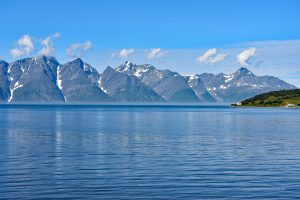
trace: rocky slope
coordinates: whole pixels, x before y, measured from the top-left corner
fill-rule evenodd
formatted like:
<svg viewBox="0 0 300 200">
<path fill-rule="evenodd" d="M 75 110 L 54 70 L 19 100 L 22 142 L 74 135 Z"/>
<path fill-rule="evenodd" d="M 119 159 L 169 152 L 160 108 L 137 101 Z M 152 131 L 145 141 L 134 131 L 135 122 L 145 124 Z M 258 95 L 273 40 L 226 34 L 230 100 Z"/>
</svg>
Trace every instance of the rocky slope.
<svg viewBox="0 0 300 200">
<path fill-rule="evenodd" d="M 288 89 L 294 89 L 295 87 L 275 77 L 269 76 L 256 76 L 252 72 L 245 68 L 241 68 L 234 73 L 228 75 L 221 73 L 216 75 L 206 73 L 187 76 L 183 76 L 176 72 L 158 69 L 149 64 L 137 65 L 130 62 L 126 62 L 118 66 L 114 69 L 109 66 L 101 75 L 91 66 L 79 58 L 65 64 L 61 64 L 53 57 L 40 56 L 36 57 L 21 59 L 9 64 L 4 61 L 0 61 L 0 102 L 6 102 L 10 103 L 17 102 L 106 102 L 110 101 L 131 102 L 238 102 L 244 99 L 269 91 Z"/>
</svg>

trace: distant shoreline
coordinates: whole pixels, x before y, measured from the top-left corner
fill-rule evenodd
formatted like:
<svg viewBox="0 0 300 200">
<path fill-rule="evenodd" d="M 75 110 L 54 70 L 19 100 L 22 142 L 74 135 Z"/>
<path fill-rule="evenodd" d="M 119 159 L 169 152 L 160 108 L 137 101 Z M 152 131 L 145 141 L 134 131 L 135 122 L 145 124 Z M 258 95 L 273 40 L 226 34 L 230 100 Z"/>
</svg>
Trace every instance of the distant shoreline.
<svg viewBox="0 0 300 200">
<path fill-rule="evenodd" d="M 107 107 L 105 108 L 110 107 L 129 108 L 127 107 L 136 108 L 213 108 L 217 107 L 224 108 L 230 108 L 230 103 L 225 104 L 221 103 L 217 104 L 217 103 L 212 104 L 208 103 L 199 104 L 193 103 L 13 103 L 11 104 L 0 104 L 0 108 L 17 108 L 44 107 L 66 107 L 64 108 L 73 107 Z"/>
<path fill-rule="evenodd" d="M 299 109 L 300 107 L 300 106 L 295 106 L 291 107 L 285 106 L 248 106 L 244 105 L 246 106 L 241 105 L 231 104 L 231 107 L 236 108 L 285 108 L 294 109 L 292 108 L 296 109 Z"/>
<path fill-rule="evenodd" d="M 291 90 L 285 90 L 273 91 L 254 96 L 255 97 L 249 98 L 247 99 L 237 103 L 231 104 L 231 106 L 240 107 L 270 107 L 277 108 L 275 107 L 290 108 L 300 108 L 300 89 L 293 89 Z"/>
</svg>

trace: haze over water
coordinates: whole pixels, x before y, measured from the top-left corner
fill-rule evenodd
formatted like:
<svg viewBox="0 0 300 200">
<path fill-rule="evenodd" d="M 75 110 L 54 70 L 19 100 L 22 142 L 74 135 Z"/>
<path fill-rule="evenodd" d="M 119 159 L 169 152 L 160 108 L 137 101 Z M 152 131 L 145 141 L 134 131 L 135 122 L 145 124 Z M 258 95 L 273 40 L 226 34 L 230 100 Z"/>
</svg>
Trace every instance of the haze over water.
<svg viewBox="0 0 300 200">
<path fill-rule="evenodd" d="M 247 198 L 256 198 L 293 199 L 300 198 L 300 133 L 300 109 L 281 109 L 233 108 L 225 106 L 101 106 L 34 106 L 6 105 L 0 107 L 0 199 L 40 198 L 89 199 L 168 199 Z"/>
</svg>

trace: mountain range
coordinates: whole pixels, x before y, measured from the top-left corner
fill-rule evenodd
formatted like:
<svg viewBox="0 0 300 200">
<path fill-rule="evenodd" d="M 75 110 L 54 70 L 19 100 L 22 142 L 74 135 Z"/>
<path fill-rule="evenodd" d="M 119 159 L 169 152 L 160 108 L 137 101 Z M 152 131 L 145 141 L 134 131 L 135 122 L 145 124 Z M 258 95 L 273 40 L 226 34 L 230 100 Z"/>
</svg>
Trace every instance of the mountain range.
<svg viewBox="0 0 300 200">
<path fill-rule="evenodd" d="M 65 64 L 60 64 L 54 57 L 40 56 L 18 60 L 12 63 L 8 63 L 4 61 L 0 60 L 0 102 L 4 103 L 25 102 L 113 102 L 217 102 L 238 102 L 247 98 L 266 92 L 287 89 L 295 89 L 296 87 L 285 82 L 276 77 L 268 76 L 256 76 L 246 68 L 240 68 L 235 72 L 228 75 L 221 73 L 216 75 L 207 73 L 185 76 L 173 71 L 158 69 L 149 64 L 137 65 L 127 61 L 115 68 L 107 67 L 103 73 L 99 74 L 97 70 L 79 58 Z"/>
</svg>

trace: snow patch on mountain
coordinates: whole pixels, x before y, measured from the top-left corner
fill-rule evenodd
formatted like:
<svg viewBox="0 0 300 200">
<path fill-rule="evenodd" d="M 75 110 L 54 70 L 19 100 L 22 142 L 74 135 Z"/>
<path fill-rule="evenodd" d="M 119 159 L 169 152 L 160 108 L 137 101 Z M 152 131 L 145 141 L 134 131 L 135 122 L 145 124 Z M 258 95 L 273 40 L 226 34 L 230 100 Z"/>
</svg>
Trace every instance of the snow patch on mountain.
<svg viewBox="0 0 300 200">
<path fill-rule="evenodd" d="M 25 85 L 19 84 L 19 81 L 17 81 L 14 86 L 13 89 L 10 90 L 11 94 L 10 99 L 9 97 L 8 102 L 11 102 L 13 98 L 14 91 L 19 88 L 21 88 Z"/>
<path fill-rule="evenodd" d="M 230 74 L 232 75 L 224 75 L 225 81 L 225 83 L 229 82 L 234 79 L 234 74 Z"/>
<path fill-rule="evenodd" d="M 62 86 L 61 71 L 61 67 L 60 64 L 57 68 L 57 82 L 56 80 L 58 88 L 61 90 L 62 90 Z"/>
</svg>

